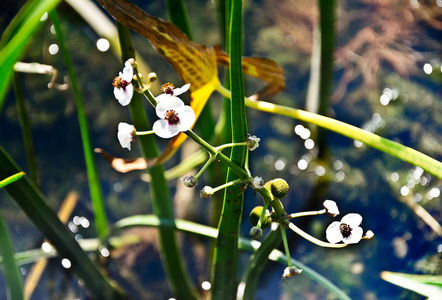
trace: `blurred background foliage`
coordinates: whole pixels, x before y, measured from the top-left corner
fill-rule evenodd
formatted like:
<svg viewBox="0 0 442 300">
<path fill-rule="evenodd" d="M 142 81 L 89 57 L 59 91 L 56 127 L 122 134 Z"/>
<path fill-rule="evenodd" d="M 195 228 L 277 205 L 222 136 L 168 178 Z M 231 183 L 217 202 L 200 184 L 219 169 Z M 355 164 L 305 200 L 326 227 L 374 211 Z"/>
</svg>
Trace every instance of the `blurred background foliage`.
<svg viewBox="0 0 442 300">
<path fill-rule="evenodd" d="M 418 274 L 441 274 L 442 233 L 431 229 L 414 211 L 413 204 L 417 203 L 429 212 L 440 225 L 442 218 L 441 181 L 402 161 L 333 133 L 328 133 L 327 140 L 331 155 L 326 165 L 316 161 L 317 147 L 311 145 L 309 126 L 287 118 L 248 109 L 249 132 L 261 138 L 261 147 L 249 155 L 252 173 L 267 180 L 282 176 L 290 185 L 290 195 L 283 202 L 288 213 L 306 209 L 320 177 L 329 184 L 323 197 L 337 201 L 342 214 L 357 212 L 363 216 L 363 228 L 375 231 L 375 239 L 344 249 L 322 249 L 294 235 L 290 235 L 292 255 L 325 276 L 355 299 L 422 299 L 419 295 L 402 289 L 382 280 L 379 275 L 382 270 Z M 440 161 L 442 157 L 442 77 L 441 60 L 442 2 L 437 0 L 383 1 L 347 1 L 337 2 L 335 68 L 329 115 L 337 119 L 362 128 L 421 151 Z M 52 207 L 57 210 L 69 191 L 77 191 L 81 198 L 72 216 L 82 216 L 93 222 L 74 96 L 71 90 L 47 89 L 51 76 L 21 73 L 20 77 L 32 128 L 40 187 Z M 245 1 L 245 55 L 271 58 L 284 67 L 287 86 L 286 90 L 268 101 L 305 109 L 313 39 L 317 28 L 318 10 L 316 1 L 279 0 Z M 96 44 L 99 37 L 67 3 L 63 2 L 57 8 L 83 96 L 94 147 L 100 147 L 119 157 L 139 157 L 137 146 L 130 152 L 121 148 L 116 138 L 118 122 L 129 121 L 129 113 L 114 100 L 111 83 L 121 68 L 120 59 L 110 51 L 98 51 Z M 164 299 L 171 296 L 162 272 L 153 229 L 132 229 L 125 233 L 137 235 L 143 242 L 115 250 L 107 262 L 111 274 L 136 299 Z M 152 213 L 152 208 L 145 201 L 150 188 L 141 179 L 143 172 L 117 173 L 102 158 L 96 157 L 110 222 L 135 214 Z M 268 263 L 256 299 L 333 299 L 325 289 L 303 276 L 292 279 L 286 286 L 281 280 L 282 265 Z M 194 41 L 209 46 L 222 43 L 216 15 L 217 1 L 185 0 Z M 58 259 L 52 259 L 32 299 L 73 299 L 83 294 L 68 270 L 62 268 Z M 22 61 L 53 65 L 59 72 L 58 83 L 64 83 L 67 72 L 60 53 L 50 54 L 50 47 L 58 43 L 49 19 L 42 21 L 40 28 L 32 38 Z M 16 252 L 40 247 L 43 238 L 1 190 L 0 210 L 10 228 Z M 26 159 L 14 95 L 11 89 L 0 117 L 0 143 L 26 171 Z M 170 186 L 175 195 L 177 215 L 206 224 L 212 223 L 209 201 L 222 201 L 218 198 L 200 199 L 197 191 L 183 190 L 180 181 L 172 180 Z M 197 284 L 209 279 L 209 242 L 180 234 L 184 254 L 194 280 Z M 136 49 L 158 77 L 159 84 L 171 81 L 180 87 L 179 78 L 143 37 L 133 35 Z M 316 237 L 324 239 L 325 229 L 332 220 L 322 215 L 303 222 L 302 227 Z M 3 31 L 25 1 L 5 0 L 0 16 L 0 30 Z M 167 20 L 165 4 L 161 1 L 133 1 L 150 14 Z M 248 212 L 263 201 L 248 191 L 246 195 L 243 234 L 249 235 Z M 75 224 L 72 219 L 68 225 L 79 238 L 95 237 L 94 227 Z M 246 76 L 246 94 L 251 95 L 262 87 L 262 82 Z M 187 155 L 189 143 L 165 165 L 171 168 Z M 221 96 L 212 95 L 213 117 L 218 116 L 221 108 Z M 29 271 L 29 264 L 21 267 L 23 276 Z M 242 261 L 246 264 L 249 254 L 245 252 Z M 7 295 L 0 288 L 0 300 Z M 158 84 L 152 91 L 159 94 Z M 158 141 L 162 147 L 168 141 Z M 198 185 L 205 186 L 204 178 Z"/>
</svg>

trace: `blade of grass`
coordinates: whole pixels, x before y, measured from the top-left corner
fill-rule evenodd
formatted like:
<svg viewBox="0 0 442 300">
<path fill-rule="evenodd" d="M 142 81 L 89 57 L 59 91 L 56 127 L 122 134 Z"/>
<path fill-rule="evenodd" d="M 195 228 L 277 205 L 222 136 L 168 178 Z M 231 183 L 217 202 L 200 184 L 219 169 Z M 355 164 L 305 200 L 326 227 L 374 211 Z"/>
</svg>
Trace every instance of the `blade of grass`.
<svg viewBox="0 0 442 300">
<path fill-rule="evenodd" d="M 175 295 L 178 299 L 198 299 L 196 288 L 191 283 L 183 263 L 179 249 L 176 240 L 174 230 L 170 228 L 159 228 L 159 243 L 163 266 L 170 285 Z M 161 218 L 168 219 L 173 222 L 174 218 L 172 204 L 166 179 L 165 180 L 164 169 L 162 164 L 148 169 L 151 180 L 150 184 L 152 196 L 153 208 L 155 215 Z M 143 99 L 139 93 L 135 93 L 129 105 L 129 110 L 133 124 L 137 130 L 149 130 L 151 126 L 147 118 L 143 103 Z M 135 58 L 135 54 L 134 49 L 128 28 L 117 21 L 117 25 L 122 53 L 123 62 L 130 58 Z M 138 142 L 140 146 L 142 154 L 145 159 L 153 158 L 158 156 L 157 146 L 152 135 L 138 137 Z"/>
<path fill-rule="evenodd" d="M 216 244 L 214 259 L 213 263 L 214 267 L 212 276 L 213 282 L 212 299 L 233 299 L 236 297 L 238 280 L 237 271 L 239 230 L 243 206 L 243 201 L 244 197 L 242 189 L 242 185 L 237 185 L 225 190 L 223 205 L 219 226 L 219 235 Z M 231 92 L 232 90 L 231 113 L 232 143 L 247 141 L 247 127 L 244 100 L 244 86 L 241 62 L 242 52 L 242 0 L 233 0 L 231 3 L 231 9 L 229 41 L 229 50 L 230 66 L 229 71 Z M 234 147 L 231 151 L 231 160 L 242 168 L 245 168 L 247 157 L 247 147 Z M 233 171 L 229 169 L 226 182 L 229 182 L 239 178 Z"/>
<path fill-rule="evenodd" d="M 0 216 L 0 253 L 3 257 L 3 275 L 4 275 L 6 284 L 8 299 L 15 300 L 21 300 L 25 299 L 24 297 L 23 290 L 22 277 L 16 264 L 14 257 L 14 250 L 12 242 L 9 233 L 9 231 L 1 215 Z"/>
<path fill-rule="evenodd" d="M 31 128 L 29 121 L 28 112 L 26 106 L 21 84 L 19 76 L 17 73 L 14 73 L 13 86 L 16 97 L 16 101 L 23 138 L 29 172 L 30 177 L 32 182 L 36 185 L 38 185 L 38 177 L 37 166 L 35 158 L 34 145 L 32 137 Z"/>
<path fill-rule="evenodd" d="M 91 139 L 89 133 L 86 116 L 84 110 L 82 97 L 70 57 L 66 47 L 61 27 L 55 10 L 51 10 L 50 15 L 53 22 L 57 37 L 59 41 L 60 47 L 72 84 L 75 96 L 77 109 L 78 118 L 80 129 L 86 166 L 90 192 L 96 228 L 98 237 L 102 238 L 107 234 L 108 228 L 107 220 L 102 193 L 100 185 L 99 178 L 95 163 L 93 148 L 91 145 Z"/>
<path fill-rule="evenodd" d="M 2 80 L 0 80 L 0 111 L 2 111 L 5 98 L 7 92 L 12 78 L 13 68 L 14 64 L 19 60 L 26 46 L 28 40 L 35 30 L 39 27 L 40 19 L 44 13 L 55 7 L 61 0 L 37 0 L 34 5 L 24 7 L 23 13 L 19 13 L 19 17 L 11 23 L 6 30 L 11 35 L 6 39 L 1 41 L 3 46 L 0 52 L 0 74 L 2 74 Z"/>
<path fill-rule="evenodd" d="M 3 187 L 16 181 L 25 175 L 25 173 L 23 172 L 19 172 L 19 173 L 9 176 L 6 178 L 0 181 L 0 188 L 4 188 Z"/>
<path fill-rule="evenodd" d="M 42 196 L 25 176 L 4 188 L 16 204 L 31 221 L 56 249 L 60 256 L 69 259 L 72 264 L 71 268 L 80 278 L 84 280 L 86 287 L 95 295 L 96 299 L 126 299 L 125 295 L 108 281 L 108 280 L 98 269 L 79 245 L 67 227 L 64 226 L 50 207 L 46 203 Z M 20 172 L 17 166 L 7 154 L 1 146 L 0 149 L 0 179 Z"/>
</svg>

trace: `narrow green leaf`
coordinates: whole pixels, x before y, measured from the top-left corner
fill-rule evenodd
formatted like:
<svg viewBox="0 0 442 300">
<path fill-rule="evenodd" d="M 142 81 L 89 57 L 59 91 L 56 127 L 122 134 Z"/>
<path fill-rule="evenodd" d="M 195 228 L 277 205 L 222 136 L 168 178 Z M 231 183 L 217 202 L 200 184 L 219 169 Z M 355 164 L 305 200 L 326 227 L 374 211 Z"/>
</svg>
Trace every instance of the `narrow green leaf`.
<svg viewBox="0 0 442 300">
<path fill-rule="evenodd" d="M 86 285 L 94 294 L 96 299 L 125 299 L 125 295 L 112 285 L 104 275 L 99 271 L 79 245 L 68 228 L 63 225 L 54 212 L 46 203 L 42 196 L 25 176 L 20 179 L 12 184 L 3 187 L 6 191 L 15 202 L 15 203 L 57 250 L 61 257 L 69 259 L 72 264 L 72 269 L 79 277 L 83 279 Z M 1 146 L 0 149 L 0 179 L 20 172 L 17 166 L 7 154 Z"/>
<path fill-rule="evenodd" d="M 39 29 L 40 19 L 44 13 L 55 7 L 61 0 L 37 0 L 34 5 L 24 7 L 23 13 L 19 13 L 19 17 L 11 23 L 5 31 L 9 32 L 9 35 L 7 39 L 1 41 L 3 47 L 0 49 L 0 74 L 2 74 L 2 80 L 0 80 L 0 112 L 2 110 L 6 94 L 9 88 L 12 76 L 14 64 L 19 60 L 25 48 L 29 38 L 38 27 Z"/>
<path fill-rule="evenodd" d="M 10 238 L 9 232 L 7 227 L 1 215 L 0 216 L 0 253 L 3 257 L 3 274 L 5 278 L 6 284 L 7 289 L 8 299 L 15 300 L 20 300 L 24 299 L 23 286 L 22 281 L 22 277 L 19 271 L 14 258 L 14 250 L 12 242 Z"/>
<path fill-rule="evenodd" d="M 107 234 L 108 228 L 107 219 L 104 204 L 98 173 L 96 168 L 93 149 L 87 123 L 87 120 L 83 106 L 83 101 L 76 77 L 70 57 L 66 47 L 61 27 L 54 9 L 50 13 L 60 45 L 64 60 L 68 70 L 75 96 L 79 123 L 87 172 L 88 176 L 89 186 L 94 215 L 95 223 L 98 236 L 102 238 Z"/>
<path fill-rule="evenodd" d="M 219 226 L 219 235 L 216 244 L 214 259 L 213 282 L 213 286 L 212 299 L 232 299 L 236 298 L 238 280 L 237 271 L 239 229 L 243 207 L 243 201 L 244 197 L 241 185 L 237 185 L 225 190 L 223 205 Z M 247 138 L 247 127 L 244 100 L 244 88 L 241 59 L 242 55 L 242 0 L 232 0 L 231 5 L 230 27 L 229 42 L 229 51 L 230 67 L 229 71 L 230 79 L 230 85 L 232 93 L 231 113 L 232 142 L 244 142 Z M 245 167 L 247 158 L 247 147 L 234 147 L 231 151 L 231 160 L 243 169 Z M 233 171 L 229 169 L 226 182 L 229 182 L 239 178 Z"/>
<path fill-rule="evenodd" d="M 35 156 L 34 147 L 28 113 L 26 106 L 21 84 L 19 76 L 17 73 L 14 73 L 13 85 L 15 94 L 18 113 L 22 132 L 26 155 L 29 173 L 32 182 L 37 185 L 38 180 L 38 176 L 37 167 Z"/>
<path fill-rule="evenodd" d="M 382 271 L 381 274 L 381 278 L 391 283 L 401 287 L 415 292 L 427 297 L 431 299 L 442 299 L 442 276 L 428 275 L 419 275 Z"/>
<path fill-rule="evenodd" d="M 169 18 L 172 23 L 174 24 L 184 32 L 190 40 L 193 40 L 192 36 L 190 26 L 189 24 L 185 6 L 183 0 L 165 0 Z"/>
<path fill-rule="evenodd" d="M 12 175 L 0 181 L 0 188 L 4 187 L 5 186 L 14 182 L 24 176 L 26 174 L 23 172 L 19 172 L 19 173 Z"/>
</svg>

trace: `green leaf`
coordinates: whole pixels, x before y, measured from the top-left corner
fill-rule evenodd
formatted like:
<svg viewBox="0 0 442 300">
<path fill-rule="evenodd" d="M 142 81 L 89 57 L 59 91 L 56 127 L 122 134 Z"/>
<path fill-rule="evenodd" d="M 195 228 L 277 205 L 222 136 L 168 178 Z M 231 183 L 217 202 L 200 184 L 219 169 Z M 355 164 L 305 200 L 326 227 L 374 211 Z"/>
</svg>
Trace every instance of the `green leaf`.
<svg viewBox="0 0 442 300">
<path fill-rule="evenodd" d="M 62 224 L 54 212 L 46 203 L 42 196 L 25 176 L 11 184 L 3 187 L 16 204 L 33 223 L 37 228 L 50 242 L 57 250 L 61 257 L 69 259 L 72 264 L 72 269 L 79 277 L 83 279 L 88 289 L 90 289 L 97 299 L 125 299 L 125 295 L 112 285 L 108 280 L 91 261 L 88 256 L 82 249 L 66 226 Z M 0 178 L 21 172 L 16 165 L 6 153 L 2 147 L 0 147 Z"/>
<path fill-rule="evenodd" d="M 20 300 L 24 299 L 23 287 L 22 282 L 22 277 L 19 271 L 14 258 L 14 250 L 12 242 L 10 238 L 9 232 L 7 227 L 1 215 L 0 216 L 0 253 L 4 258 L 2 262 L 3 266 L 3 274 L 5 278 L 6 284 L 7 289 L 8 299 L 15 300 Z"/>
<path fill-rule="evenodd" d="M 107 235 L 108 227 L 107 220 L 100 183 L 99 176 L 96 168 L 94 154 L 85 113 L 83 105 L 83 100 L 69 54 L 66 47 L 61 27 L 54 9 L 50 13 L 59 42 L 61 50 L 72 84 L 75 96 L 79 124 L 88 178 L 90 192 L 96 228 L 98 236 L 102 238 Z"/>
<path fill-rule="evenodd" d="M 5 186 L 14 182 L 24 176 L 26 174 L 23 172 L 19 172 L 19 173 L 12 175 L 8 177 L 3 180 L 0 181 L 0 188 L 4 187 Z"/>
<path fill-rule="evenodd" d="M 401 287 L 415 292 L 434 300 L 442 298 L 442 276 L 438 275 L 418 275 L 383 271 L 380 275 L 382 279 L 396 285 Z"/>
<path fill-rule="evenodd" d="M 1 41 L 2 48 L 0 51 L 0 74 L 2 74 L 2 80 L 0 80 L 0 112 L 2 109 L 6 94 L 8 90 L 12 76 L 14 64 L 19 60 L 31 35 L 39 28 L 40 20 L 44 13 L 54 8 L 61 0 L 36 0 L 29 5 L 25 5 L 22 10 L 4 32 L 8 32 L 8 37 Z"/>
</svg>

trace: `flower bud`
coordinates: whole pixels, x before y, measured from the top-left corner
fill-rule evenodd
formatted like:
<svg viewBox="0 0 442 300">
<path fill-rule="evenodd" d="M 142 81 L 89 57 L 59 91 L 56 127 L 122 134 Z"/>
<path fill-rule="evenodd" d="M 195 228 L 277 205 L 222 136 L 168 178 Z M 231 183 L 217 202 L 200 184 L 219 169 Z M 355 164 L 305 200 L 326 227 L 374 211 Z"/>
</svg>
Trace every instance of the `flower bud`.
<svg viewBox="0 0 442 300">
<path fill-rule="evenodd" d="M 258 227 L 254 226 L 255 227 L 252 227 L 250 231 L 250 235 L 251 239 L 256 240 L 261 238 L 262 236 L 262 229 Z"/>
<path fill-rule="evenodd" d="M 184 185 L 190 188 L 191 188 L 197 185 L 198 183 L 197 179 L 194 176 L 190 175 L 188 176 L 187 176 L 183 178 L 181 178 L 182 181 Z"/>
<path fill-rule="evenodd" d="M 329 200 L 325 200 L 323 203 L 323 205 L 327 212 L 331 217 L 335 217 L 336 216 L 340 213 L 335 201 Z"/>
<path fill-rule="evenodd" d="M 286 267 L 283 274 L 282 279 L 283 279 L 285 283 L 287 283 L 286 279 L 287 277 L 291 277 L 298 276 L 302 271 L 302 269 L 297 269 L 297 268 L 293 266 L 291 267 Z"/>
<path fill-rule="evenodd" d="M 256 226 L 259 220 L 262 213 L 263 207 L 261 206 L 257 206 L 251 211 L 250 216 L 249 218 L 252 226 Z M 261 228 L 264 229 L 265 229 L 271 225 L 272 221 L 271 215 L 269 211 L 267 209 L 264 217 L 262 221 Z"/>
<path fill-rule="evenodd" d="M 251 137 L 249 133 L 247 140 L 247 146 L 251 152 L 252 151 L 255 150 L 259 145 L 260 138 L 259 138 L 254 135 L 252 136 Z"/>
<path fill-rule="evenodd" d="M 200 197 L 205 198 L 210 198 L 214 193 L 214 189 L 209 186 L 205 186 L 200 192 Z"/>
<path fill-rule="evenodd" d="M 153 72 L 148 74 L 148 78 L 146 79 L 148 79 L 148 83 L 155 82 L 157 80 L 157 76 L 156 73 Z"/>
<path fill-rule="evenodd" d="M 270 190 L 273 196 L 278 199 L 281 199 L 287 196 L 289 190 L 289 186 L 287 182 L 283 179 L 282 178 L 272 179 L 270 186 Z"/>
<path fill-rule="evenodd" d="M 264 180 L 260 177 L 256 177 L 258 176 L 254 177 L 252 182 L 251 185 L 252 183 L 252 188 L 255 189 L 261 189 L 264 185 Z"/>
<path fill-rule="evenodd" d="M 366 239 L 370 240 L 371 239 L 375 236 L 374 235 L 373 231 L 369 230 L 365 233 L 365 234 L 363 238 Z"/>
</svg>

